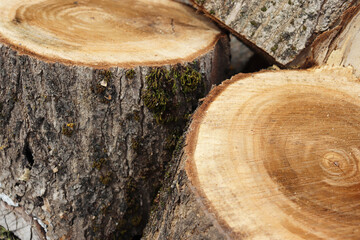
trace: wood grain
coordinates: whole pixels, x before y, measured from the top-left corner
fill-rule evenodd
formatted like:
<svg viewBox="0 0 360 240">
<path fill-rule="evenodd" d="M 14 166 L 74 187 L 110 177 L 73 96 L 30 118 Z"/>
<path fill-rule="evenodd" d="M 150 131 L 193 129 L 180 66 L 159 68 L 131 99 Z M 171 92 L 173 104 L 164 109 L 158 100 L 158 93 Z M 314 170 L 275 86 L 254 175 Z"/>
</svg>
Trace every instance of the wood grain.
<svg viewBox="0 0 360 240">
<path fill-rule="evenodd" d="M 26 53 L 32 53 L 47 60 L 99 66 L 114 65 L 123 66 L 148 65 L 163 65 L 167 63 L 173 64 L 182 61 L 191 61 L 197 56 L 201 55 L 213 47 L 219 35 L 217 28 L 203 17 L 195 14 L 193 10 L 184 5 L 167 0 L 124 0 L 120 1 L 108 0 L 99 1 L 93 0 L 66 0 L 62 1 L 52 0 L 5 0 L 0 2 L 0 38 L 7 43 Z"/>
<path fill-rule="evenodd" d="M 194 117 L 187 139 L 186 153 L 188 157 L 186 171 L 207 209 L 216 216 L 216 220 L 236 238 L 251 239 L 358 239 L 360 219 L 360 137 L 360 100 L 359 96 L 360 84 L 353 76 L 350 68 L 331 68 L 327 68 L 298 71 L 276 71 L 245 75 L 238 75 L 212 91 Z"/>
<path fill-rule="evenodd" d="M 166 0 L 80 0 L 76 1 L 32 0 L 0 1 L 0 194 L 4 194 L 28 215 L 40 220 L 47 239 L 137 239 L 142 233 L 148 218 L 152 201 L 160 187 L 172 151 L 189 115 L 198 106 L 198 99 L 203 97 L 216 84 L 225 79 L 230 60 L 228 36 L 217 29 L 209 20 L 199 16 L 191 8 Z M 20 220 L 5 228 L 16 229 Z M 31 222 L 25 220 L 28 230 Z M 28 239 L 23 233 L 19 239 Z"/>
</svg>

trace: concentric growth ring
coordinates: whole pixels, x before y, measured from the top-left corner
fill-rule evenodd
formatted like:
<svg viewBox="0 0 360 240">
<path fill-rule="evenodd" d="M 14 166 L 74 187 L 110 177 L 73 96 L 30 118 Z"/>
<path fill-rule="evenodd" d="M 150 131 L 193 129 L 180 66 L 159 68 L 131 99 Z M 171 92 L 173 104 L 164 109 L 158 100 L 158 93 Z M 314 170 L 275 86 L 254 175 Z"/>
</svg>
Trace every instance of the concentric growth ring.
<svg viewBox="0 0 360 240">
<path fill-rule="evenodd" d="M 194 123 L 195 133 L 189 134 L 190 142 L 196 139 L 196 144 L 190 155 L 188 171 L 193 183 L 207 201 L 207 205 L 221 219 L 224 224 L 237 234 L 253 239 L 345 239 L 358 239 L 360 222 L 360 87 L 359 83 L 347 81 L 343 75 L 313 71 L 290 71 L 279 73 L 270 72 L 262 73 L 240 80 L 233 79 L 229 85 L 219 94 L 210 98 L 214 99 L 206 109 L 200 109 L 198 115 L 204 115 L 198 126 Z"/>
<path fill-rule="evenodd" d="M 0 36 L 6 42 L 28 53 L 34 53 L 50 60 L 81 63 L 88 65 L 125 65 L 148 64 L 153 65 L 186 59 L 191 61 L 192 56 L 198 55 L 213 45 L 219 34 L 217 28 L 202 17 L 198 16 L 189 8 L 178 3 L 166 0 L 153 1 L 145 0 L 104 0 L 100 1 L 92 0 L 31 0 L 27 1 L 19 0 L 0 1 Z"/>
</svg>

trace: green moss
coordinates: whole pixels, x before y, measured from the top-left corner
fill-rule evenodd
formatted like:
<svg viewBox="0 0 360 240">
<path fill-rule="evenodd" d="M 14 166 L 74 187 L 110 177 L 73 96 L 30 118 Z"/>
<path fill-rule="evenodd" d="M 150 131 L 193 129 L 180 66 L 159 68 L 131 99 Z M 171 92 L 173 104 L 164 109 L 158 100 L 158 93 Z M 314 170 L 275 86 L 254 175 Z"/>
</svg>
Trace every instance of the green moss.
<svg viewBox="0 0 360 240">
<path fill-rule="evenodd" d="M 0 224 L 0 239 L 3 240 L 21 240 L 12 232 L 7 230 L 2 226 Z"/>
<path fill-rule="evenodd" d="M 216 14 L 215 13 L 215 12 L 212 8 L 209 13 L 212 15 Z"/>
<path fill-rule="evenodd" d="M 169 94 L 167 90 L 167 86 L 169 81 L 170 81 L 169 77 L 169 73 L 167 70 L 160 68 L 156 68 L 151 70 L 151 72 L 146 76 L 146 80 L 147 88 L 143 95 L 143 100 L 145 105 L 150 111 L 154 113 L 155 118 L 158 123 L 165 121 L 164 115 L 170 102 L 169 98 Z"/>
<path fill-rule="evenodd" d="M 136 152 L 139 150 L 140 144 L 138 140 L 136 138 L 132 138 L 131 141 L 131 148 Z"/>
<path fill-rule="evenodd" d="M 198 87 L 201 82 L 201 74 L 195 70 L 189 67 L 186 67 L 184 73 L 181 74 L 180 79 L 181 88 L 184 93 L 187 93 L 194 92 Z"/>
<path fill-rule="evenodd" d="M 105 158 L 99 158 L 101 159 L 94 160 L 92 167 L 93 168 L 100 170 L 107 161 L 107 159 Z"/>
<path fill-rule="evenodd" d="M 98 226 L 94 224 L 92 227 L 92 231 L 95 233 L 99 231 L 101 229 L 100 226 Z"/>
<path fill-rule="evenodd" d="M 278 48 L 278 44 L 275 44 L 272 48 L 271 46 L 271 50 L 274 54 Z"/>
<path fill-rule="evenodd" d="M 127 71 L 125 75 L 126 75 L 126 78 L 131 80 L 134 79 L 134 78 L 136 74 L 134 70 L 132 69 L 131 69 Z"/>
<path fill-rule="evenodd" d="M 265 6 L 264 5 L 261 9 L 261 11 L 266 12 L 267 11 L 267 7 Z"/>
<path fill-rule="evenodd" d="M 98 74 L 99 74 L 99 78 L 97 82 L 94 86 L 91 87 L 91 91 L 96 94 L 97 98 L 101 103 L 108 104 L 112 99 L 112 97 L 110 93 L 109 92 L 109 83 L 111 82 L 112 76 L 112 75 L 111 71 L 107 70 L 100 70 Z"/>
<path fill-rule="evenodd" d="M 93 147 L 91 155 L 92 157 L 92 161 L 91 168 L 95 170 L 94 174 L 99 177 L 101 181 L 105 181 L 107 179 L 105 179 L 106 175 L 110 176 L 108 173 L 109 173 L 112 172 L 109 159 L 108 152 L 107 148 L 102 140 L 96 141 L 96 139 L 93 143 L 94 149 Z M 103 173 L 107 173 L 108 174 L 103 175 L 105 174 Z"/>
<path fill-rule="evenodd" d="M 303 31 L 306 31 L 307 29 L 307 28 L 304 24 L 303 26 Z"/>
<path fill-rule="evenodd" d="M 147 87 L 143 94 L 142 98 L 146 107 L 152 112 L 157 123 L 163 123 L 175 122 L 183 118 L 181 113 L 177 111 L 179 105 L 182 98 L 189 99 L 194 99 L 194 95 L 201 89 L 202 83 L 202 78 L 200 73 L 190 65 L 186 67 L 174 66 L 169 71 L 163 68 L 153 68 L 146 77 L 146 83 Z M 178 91 L 181 90 L 182 94 Z"/>
<path fill-rule="evenodd" d="M 108 185 L 109 185 L 112 179 L 112 174 L 111 172 L 107 172 L 107 173 L 101 176 L 100 177 L 100 181 L 102 184 L 107 186 Z"/>
<path fill-rule="evenodd" d="M 103 93 L 106 89 L 106 87 L 102 86 L 99 82 L 96 86 L 94 92 L 95 90 L 95 93 L 99 94 Z"/>
<path fill-rule="evenodd" d="M 75 124 L 73 123 L 66 123 L 68 124 L 63 124 L 62 130 L 62 134 L 68 137 L 71 137 L 72 136 L 74 132 Z"/>
<path fill-rule="evenodd" d="M 112 75 L 111 71 L 107 70 L 101 70 L 100 73 L 103 77 L 103 81 L 104 80 L 108 82 L 110 82 L 111 78 L 112 80 Z"/>
<path fill-rule="evenodd" d="M 138 122 L 140 122 L 140 112 L 135 110 L 133 112 L 133 119 Z"/>
<path fill-rule="evenodd" d="M 257 22 L 253 20 L 249 22 L 251 23 L 250 24 L 255 27 L 256 27 L 256 28 L 260 26 L 260 23 Z"/>
</svg>

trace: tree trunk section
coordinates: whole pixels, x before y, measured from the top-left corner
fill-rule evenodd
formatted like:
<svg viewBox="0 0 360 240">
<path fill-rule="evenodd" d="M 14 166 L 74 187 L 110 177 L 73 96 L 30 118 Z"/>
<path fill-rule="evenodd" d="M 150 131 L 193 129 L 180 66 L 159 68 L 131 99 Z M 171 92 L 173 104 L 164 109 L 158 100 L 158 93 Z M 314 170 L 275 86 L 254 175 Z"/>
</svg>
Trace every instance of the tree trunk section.
<svg viewBox="0 0 360 240">
<path fill-rule="evenodd" d="M 280 1 L 276 0 L 272 1 L 253 1 L 241 0 L 237 1 L 229 0 L 191 0 L 196 8 L 204 12 L 207 16 L 211 18 L 227 29 L 250 47 L 266 56 L 269 60 L 273 61 L 282 66 L 297 67 L 307 66 L 314 63 L 311 54 L 314 39 L 325 32 L 335 34 L 330 37 L 336 37 L 335 31 L 339 30 L 341 19 L 346 11 L 355 8 L 359 8 L 358 1 L 345 1 L 338 0 L 328 1 L 324 0 L 320 1 L 308 1 L 288 0 Z M 323 39 L 328 44 L 332 43 L 327 39 Z"/>
<path fill-rule="evenodd" d="M 174 2 L 162 0 L 82 1 L 29 0 L 25 1 L 0 1 L 0 12 L 3 17 L 0 22 L 0 192 L 2 199 L 7 199 L 19 221 L 28 223 L 27 227 L 32 231 L 34 222 L 42 227 L 40 239 L 138 239 L 147 221 L 150 205 L 161 183 L 165 166 L 171 157 L 171 153 L 191 112 L 196 108 L 199 99 L 207 93 L 213 85 L 222 81 L 229 64 L 229 39 L 204 17 L 198 15 L 190 8 Z M 16 234 L 20 233 L 15 225 L 8 226 Z M 9 209 L 1 204 L 0 209 L 4 214 Z M 29 239 L 25 233 L 19 235 L 19 239 Z M 21 214 L 15 213 L 15 209 L 21 209 Z"/>
<path fill-rule="evenodd" d="M 326 64 L 332 66 L 343 66 L 347 67 L 350 66 L 354 69 L 354 73 L 356 77 L 360 78 L 360 62 L 359 53 L 360 45 L 358 40 L 360 36 L 359 32 L 360 18 L 360 13 L 359 15 L 360 8 L 352 8 L 342 20 L 342 22 L 338 27 L 333 30 L 318 37 L 318 38 L 315 42 L 315 46 L 312 52 L 314 60 L 318 66 L 319 65 Z"/>
<path fill-rule="evenodd" d="M 170 183 L 159 194 L 157 207 L 152 214 L 143 239 L 344 239 L 359 239 L 360 211 L 358 205 L 360 199 L 359 140 L 360 103 L 359 98 L 360 85 L 351 68 L 333 67 L 324 67 L 310 70 L 266 71 L 254 74 L 240 74 L 225 82 L 211 91 L 194 115 L 183 145 L 179 145 L 180 150 L 167 175 Z"/>
</svg>

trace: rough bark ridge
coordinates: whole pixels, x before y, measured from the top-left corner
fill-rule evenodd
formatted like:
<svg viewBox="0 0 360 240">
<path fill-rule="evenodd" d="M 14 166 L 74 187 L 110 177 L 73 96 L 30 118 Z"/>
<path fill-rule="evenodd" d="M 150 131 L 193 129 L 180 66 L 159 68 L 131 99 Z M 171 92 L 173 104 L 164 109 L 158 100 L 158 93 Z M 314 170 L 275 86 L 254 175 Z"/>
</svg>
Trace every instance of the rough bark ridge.
<svg viewBox="0 0 360 240">
<path fill-rule="evenodd" d="M 354 74 L 358 77 L 360 77 L 360 63 L 359 56 L 358 52 L 360 47 L 358 39 L 359 39 L 359 35 L 360 13 L 359 15 L 360 8 L 353 8 L 348 10 L 346 15 L 343 17 L 342 22 L 339 26 L 330 31 L 323 34 L 316 39 L 312 53 L 313 58 L 316 64 L 320 65 L 325 64 L 335 66 L 351 66 L 354 70 Z"/>
<path fill-rule="evenodd" d="M 167 169 L 165 176 L 164 184 L 158 194 L 154 202 L 148 224 L 144 232 L 143 240 L 166 239 L 171 239 L 175 240 L 182 239 L 216 239 L 218 240 L 229 239 L 219 225 L 213 220 L 213 216 L 206 210 L 196 194 L 194 194 L 194 190 L 185 171 L 186 155 L 183 150 L 184 145 L 184 141 L 182 140 L 178 143 L 176 152 L 174 152 L 174 156 Z"/>
<path fill-rule="evenodd" d="M 18 207 L 11 206 L 0 200 L 0 225 L 5 227 L 0 227 L 0 239 L 8 240 L 44 240 L 46 239 L 44 231 L 37 221 L 30 216 L 26 214 L 22 208 Z M 20 239 L 16 236 L 22 236 L 22 238 Z"/>
<path fill-rule="evenodd" d="M 334 28 L 339 23 L 338 20 L 345 10 L 353 6 L 358 5 L 358 1 L 325 0 L 317 1 L 291 0 L 275 1 L 246 1 L 240 0 L 236 1 L 230 0 L 192 0 L 195 7 L 203 11 L 213 19 L 229 30 L 251 47 L 265 54 L 278 63 L 282 65 L 299 65 L 300 60 L 304 59 L 303 52 L 319 34 Z"/>
<path fill-rule="evenodd" d="M 47 237 L 51 239 L 92 239 L 104 236 L 128 239 L 139 236 L 146 221 L 152 199 L 160 184 L 160 180 L 171 150 L 188 113 L 197 105 L 197 99 L 209 91 L 212 85 L 220 80 L 229 64 L 228 53 L 228 40 L 226 36 L 222 36 L 211 51 L 191 62 L 160 68 L 142 66 L 129 69 L 114 67 L 104 70 L 83 66 L 74 66 L 45 62 L 27 55 L 21 55 L 6 45 L 0 44 L 0 172 L 0 193 L 6 194 L 28 214 L 36 217 L 46 224 Z M 156 82 L 156 76 L 163 76 L 171 73 L 183 81 L 174 81 L 170 89 L 161 89 L 157 92 L 170 91 L 174 98 L 162 103 L 150 94 L 151 80 Z M 196 82 L 191 75 L 201 76 L 201 80 Z"/>
</svg>

